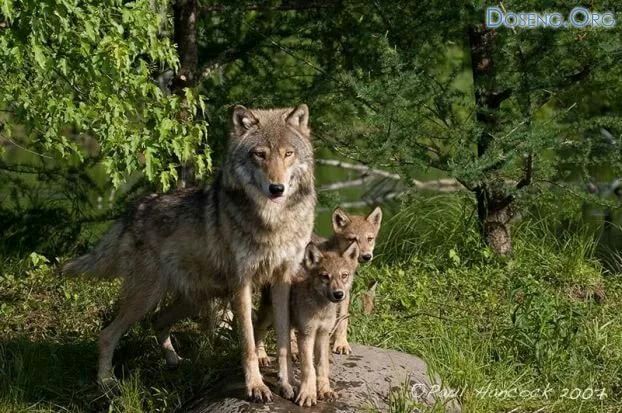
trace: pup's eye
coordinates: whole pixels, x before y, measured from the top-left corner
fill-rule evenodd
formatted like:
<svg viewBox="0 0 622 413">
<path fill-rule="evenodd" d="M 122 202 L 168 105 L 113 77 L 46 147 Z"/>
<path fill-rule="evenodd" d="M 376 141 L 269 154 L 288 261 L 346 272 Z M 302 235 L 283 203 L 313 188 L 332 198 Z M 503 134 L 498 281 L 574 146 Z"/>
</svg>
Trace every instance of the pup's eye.
<svg viewBox="0 0 622 413">
<path fill-rule="evenodd" d="M 345 280 L 349 277 L 350 274 L 346 272 L 344 273 L 342 273 L 341 277 L 344 281 Z"/>
<path fill-rule="evenodd" d="M 367 238 L 368 242 L 372 242 L 374 239 L 374 237 L 369 237 Z"/>
<path fill-rule="evenodd" d="M 286 150 L 285 155 L 286 158 L 291 156 L 293 155 L 293 151 L 287 151 Z"/>
<path fill-rule="evenodd" d="M 330 275 L 327 273 L 321 273 L 320 276 L 323 280 L 328 280 L 330 279 Z"/>
<path fill-rule="evenodd" d="M 251 154 L 255 157 L 264 160 L 266 159 L 267 155 L 265 151 L 252 151 Z"/>
<path fill-rule="evenodd" d="M 357 241 L 357 237 L 355 236 L 350 236 L 352 237 L 348 237 L 347 240 L 351 242 L 353 242 Z"/>
</svg>

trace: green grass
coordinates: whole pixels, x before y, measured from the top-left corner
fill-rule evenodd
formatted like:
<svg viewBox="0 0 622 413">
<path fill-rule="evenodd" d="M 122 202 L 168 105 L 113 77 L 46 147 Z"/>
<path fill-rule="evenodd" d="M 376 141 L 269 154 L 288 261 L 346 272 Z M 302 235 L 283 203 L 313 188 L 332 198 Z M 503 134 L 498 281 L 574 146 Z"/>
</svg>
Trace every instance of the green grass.
<svg viewBox="0 0 622 413">
<path fill-rule="evenodd" d="M 447 387 L 460 391 L 460 400 L 467 412 L 547 411 L 562 412 L 622 412 L 622 277 L 606 272 L 594 257 L 594 236 L 584 229 L 570 233 L 553 231 L 545 222 L 527 218 L 514 227 L 514 253 L 508 258 L 496 257 L 480 245 L 475 224 L 455 200 L 447 197 L 414 201 L 393 219 L 385 233 L 389 235 L 375 264 L 360 270 L 354 296 L 352 334 L 354 340 L 383 347 L 394 348 L 422 356 Z M 368 316 L 362 315 L 360 297 L 369 283 L 378 281 L 375 312 Z M 398 397 L 404 402 L 392 407 L 391 411 L 401 411 L 412 401 Z M 500 393 L 512 389 L 528 391 L 523 397 Z M 536 390 L 553 389 L 545 395 Z"/>
<path fill-rule="evenodd" d="M 95 383 L 97 355 L 97 336 L 102 327 L 110 321 L 114 315 L 120 282 L 96 282 L 86 279 L 65 279 L 54 274 L 53 268 L 45 263 L 22 263 L 5 268 L 0 283 L 0 317 L 3 321 L 0 326 L 0 412 L 43 412 L 72 411 L 150 412 L 175 410 L 198 392 L 216 382 L 221 372 L 232 364 L 237 365 L 237 343 L 229 332 L 212 339 L 201 331 L 200 324 L 188 321 L 176 326 L 174 340 L 187 360 L 175 372 L 166 369 L 148 320 L 133 328 L 122 340 L 115 354 L 116 377 L 121 378 L 109 392 L 103 392 Z"/>
<path fill-rule="evenodd" d="M 498 258 L 480 244 L 470 203 L 450 196 L 409 201 L 396 216 L 386 222 L 374 262 L 359 269 L 353 296 L 350 336 L 352 341 L 405 351 L 423 357 L 445 386 L 457 390 L 465 412 L 545 411 L 550 412 L 622 412 L 622 277 L 604 270 L 595 257 L 594 236 L 585 230 L 561 231 L 540 213 L 525 216 L 514 228 L 514 253 L 508 258 Z M 120 378 L 118 387 L 105 395 L 95 386 L 96 335 L 114 314 L 118 283 L 70 280 L 54 275 L 53 266 L 33 256 L 30 260 L 6 263 L 0 284 L 0 411 L 81 411 L 150 412 L 174 410 L 219 379 L 221 371 L 231 364 L 238 365 L 237 340 L 229 334 L 210 339 L 195 322 L 186 322 L 176 327 L 174 336 L 181 354 L 190 360 L 175 371 L 167 371 L 147 321 L 132 329 L 123 339 L 115 355 L 116 376 Z M 417 406 L 406 386 L 392 393 L 389 406 L 392 412 L 414 412 Z M 371 282 L 378 282 L 374 310 L 369 316 L 362 313 L 361 296 Z M 523 397 L 493 393 L 514 389 L 531 392 Z M 547 398 L 534 390 L 551 388 Z M 439 405 L 429 411 L 443 411 Z"/>
</svg>

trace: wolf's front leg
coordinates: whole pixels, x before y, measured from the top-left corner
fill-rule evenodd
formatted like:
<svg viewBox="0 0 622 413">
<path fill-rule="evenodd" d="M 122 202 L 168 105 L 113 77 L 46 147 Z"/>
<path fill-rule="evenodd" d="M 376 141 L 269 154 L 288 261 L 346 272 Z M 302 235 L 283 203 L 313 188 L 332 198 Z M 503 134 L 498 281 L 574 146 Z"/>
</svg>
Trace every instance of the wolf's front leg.
<svg viewBox="0 0 622 413">
<path fill-rule="evenodd" d="M 299 390 L 295 400 L 295 403 L 301 406 L 311 406 L 317 404 L 316 372 L 314 366 L 314 352 L 315 330 L 308 335 L 308 331 L 304 333 L 299 331 L 298 334 L 298 346 L 300 354 L 301 376 L 301 382 Z"/>
<path fill-rule="evenodd" d="M 270 390 L 264 383 L 260 374 L 255 345 L 252 320 L 252 286 L 250 282 L 246 282 L 239 287 L 234 292 L 232 301 L 234 314 L 238 322 L 242 347 L 242 361 L 245 378 L 246 389 L 248 397 L 255 401 L 266 402 L 271 401 L 272 396 Z"/>
<path fill-rule="evenodd" d="M 316 359 L 318 364 L 317 371 L 317 391 L 319 399 L 332 400 L 336 397 L 330 386 L 329 377 L 329 369 L 330 337 L 328 331 L 319 331 L 316 339 L 315 348 Z"/>
<path fill-rule="evenodd" d="M 290 293 L 290 284 L 288 279 L 286 280 L 280 280 L 274 283 L 271 288 L 272 300 L 274 315 L 274 323 L 277 339 L 277 348 L 278 372 L 280 391 L 282 396 L 287 399 L 292 399 L 294 396 L 294 391 L 291 384 L 293 380 L 293 370 L 291 362 L 290 353 L 289 299 Z"/>
<path fill-rule="evenodd" d="M 349 311 L 350 294 L 348 291 L 344 300 L 338 304 L 338 314 L 337 323 L 334 336 L 333 352 L 339 354 L 350 354 L 352 351 L 347 339 L 347 334 Z"/>
</svg>

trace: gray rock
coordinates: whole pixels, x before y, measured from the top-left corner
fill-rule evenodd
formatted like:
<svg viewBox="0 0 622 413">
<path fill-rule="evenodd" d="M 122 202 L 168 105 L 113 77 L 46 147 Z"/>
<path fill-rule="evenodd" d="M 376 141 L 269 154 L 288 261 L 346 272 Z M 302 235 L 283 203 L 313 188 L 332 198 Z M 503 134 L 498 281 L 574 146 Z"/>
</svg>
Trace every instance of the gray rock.
<svg viewBox="0 0 622 413">
<path fill-rule="evenodd" d="M 440 400 L 433 397 L 441 392 L 429 389 L 437 382 L 431 380 L 427 373 L 427 367 L 424 361 L 412 355 L 395 351 L 360 345 L 352 345 L 353 355 L 333 355 L 331 366 L 331 384 L 337 395 L 337 400 L 333 402 L 319 402 L 315 407 L 300 408 L 292 402 L 275 395 L 272 403 L 264 404 L 253 403 L 245 400 L 244 382 L 238 368 L 234 376 L 224 378 L 218 388 L 208 390 L 206 394 L 189 402 L 182 411 L 199 413 L 294 412 L 314 413 L 319 412 L 358 412 L 362 410 L 388 411 L 389 394 L 392 390 L 407 387 L 407 394 L 411 397 L 411 389 L 415 389 L 417 401 L 430 405 L 437 403 L 444 405 L 446 412 L 459 413 L 461 407 L 453 400 Z M 261 371 L 270 389 L 276 390 L 277 375 L 273 362 L 271 367 Z"/>
</svg>

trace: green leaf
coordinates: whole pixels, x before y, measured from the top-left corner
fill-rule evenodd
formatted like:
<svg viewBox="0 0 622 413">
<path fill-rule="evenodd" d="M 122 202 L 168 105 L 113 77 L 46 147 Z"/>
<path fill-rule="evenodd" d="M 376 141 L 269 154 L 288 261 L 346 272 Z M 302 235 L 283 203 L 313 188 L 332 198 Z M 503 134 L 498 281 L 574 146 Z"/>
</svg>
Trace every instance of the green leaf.
<svg viewBox="0 0 622 413">
<path fill-rule="evenodd" d="M 42 49 L 41 48 L 37 43 L 33 42 L 31 44 L 31 48 L 35 62 L 39 65 L 40 68 L 45 69 L 47 60 Z"/>
</svg>

